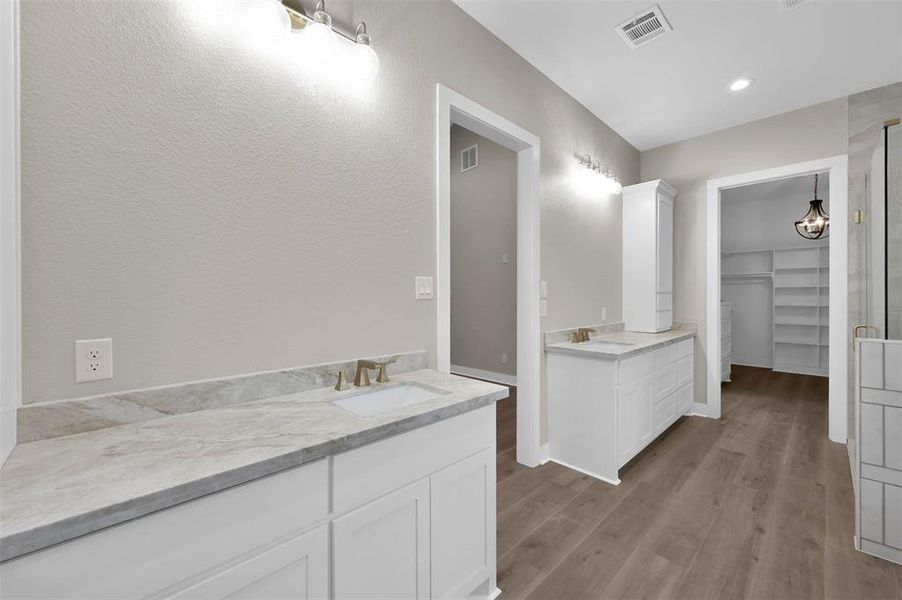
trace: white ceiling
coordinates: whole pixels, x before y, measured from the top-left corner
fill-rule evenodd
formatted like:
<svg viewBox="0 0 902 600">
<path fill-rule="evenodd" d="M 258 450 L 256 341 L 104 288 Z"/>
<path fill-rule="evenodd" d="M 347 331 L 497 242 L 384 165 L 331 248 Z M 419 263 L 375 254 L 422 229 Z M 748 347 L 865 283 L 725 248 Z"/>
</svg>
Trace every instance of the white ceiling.
<svg viewBox="0 0 902 600">
<path fill-rule="evenodd" d="M 810 0 L 788 11 L 780 12 L 777 0 L 658 0 L 674 30 L 636 49 L 629 49 L 613 29 L 620 23 L 652 5 L 654 1 L 520 0 L 454 0 L 458 5 L 640 150 L 644 150 L 902 80 L 902 0 Z M 740 94 L 727 91 L 728 84 L 740 75 L 755 78 L 755 84 Z"/>
</svg>

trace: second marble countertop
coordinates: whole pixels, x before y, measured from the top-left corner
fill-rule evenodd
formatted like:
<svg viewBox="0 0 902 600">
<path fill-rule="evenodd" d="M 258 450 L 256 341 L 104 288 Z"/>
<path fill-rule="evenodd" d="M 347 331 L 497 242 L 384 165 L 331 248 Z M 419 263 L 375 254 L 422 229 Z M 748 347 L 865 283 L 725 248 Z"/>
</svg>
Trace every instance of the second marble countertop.
<svg viewBox="0 0 902 600">
<path fill-rule="evenodd" d="M 613 360 L 622 360 L 648 351 L 655 348 L 678 342 L 685 339 L 693 338 L 696 333 L 695 329 L 686 326 L 659 333 L 648 333 L 625 331 L 620 331 L 596 335 L 588 342 L 579 343 L 565 342 L 550 343 L 545 346 L 546 352 L 552 352 L 574 354 L 584 356 L 589 355 L 600 359 Z"/>
</svg>

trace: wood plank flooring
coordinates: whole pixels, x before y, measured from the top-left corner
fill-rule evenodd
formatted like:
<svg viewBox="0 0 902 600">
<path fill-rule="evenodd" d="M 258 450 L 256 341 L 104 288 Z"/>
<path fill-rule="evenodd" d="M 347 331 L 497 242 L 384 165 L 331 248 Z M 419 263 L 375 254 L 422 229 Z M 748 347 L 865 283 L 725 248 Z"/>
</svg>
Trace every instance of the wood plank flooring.
<svg viewBox="0 0 902 600">
<path fill-rule="evenodd" d="M 846 448 L 827 439 L 827 379 L 734 366 L 734 381 L 723 388 L 723 419 L 714 420 L 695 417 L 683 418 L 621 471 L 622 484 L 614 487 L 553 463 L 530 469 L 516 463 L 516 394 L 498 403 L 498 583 L 504 600 L 578 600 L 594 598 L 771 599 L 829 598 L 834 599 L 902 600 L 902 567 L 853 550 L 853 495 Z"/>
</svg>

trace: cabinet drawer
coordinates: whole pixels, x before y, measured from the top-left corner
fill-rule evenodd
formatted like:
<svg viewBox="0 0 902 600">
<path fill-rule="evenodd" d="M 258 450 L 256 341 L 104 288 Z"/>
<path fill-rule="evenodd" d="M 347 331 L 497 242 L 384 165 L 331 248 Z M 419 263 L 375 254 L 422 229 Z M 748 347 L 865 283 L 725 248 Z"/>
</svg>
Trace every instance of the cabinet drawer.
<svg viewBox="0 0 902 600">
<path fill-rule="evenodd" d="M 681 415 L 690 413 L 693 401 L 693 385 L 689 383 L 678 388 L 674 393 L 674 407 L 676 415 Z"/>
<path fill-rule="evenodd" d="M 677 381 L 677 372 L 674 365 L 670 365 L 655 372 L 652 378 L 652 383 L 654 391 L 653 394 L 654 402 L 659 402 L 671 394 L 676 389 Z"/>
<path fill-rule="evenodd" d="M 670 344 L 653 351 L 654 369 L 657 370 L 669 365 L 675 361 L 676 357 L 676 344 Z"/>
<path fill-rule="evenodd" d="M 652 373 L 655 369 L 655 365 L 652 351 L 622 360 L 619 362 L 618 373 L 618 382 L 622 385 L 634 382 Z"/>
<path fill-rule="evenodd" d="M 671 394 L 660 402 L 655 404 L 653 413 L 654 429 L 654 435 L 657 436 L 667 428 L 671 424 L 674 419 L 675 413 L 674 394 Z"/>
<path fill-rule="evenodd" d="M 690 339 L 682 340 L 675 344 L 675 358 L 679 359 L 685 357 L 694 355 L 694 341 L 691 337 Z"/>
<path fill-rule="evenodd" d="M 494 446 L 495 440 L 495 407 L 491 405 L 422 428 L 417 429 L 335 456 L 333 460 L 333 512 L 339 514 L 411 482 L 428 476 L 462 459 Z"/>
<path fill-rule="evenodd" d="M 673 304 L 672 294 L 668 293 L 657 293 L 657 311 L 669 311 L 673 308 L 672 304 Z"/>
<path fill-rule="evenodd" d="M 164 596 L 169 600 L 215 600 L 238 597 L 259 600 L 280 600 L 288 598 L 295 600 L 321 600 L 327 598 L 329 573 L 328 556 L 328 525 L 324 524 L 316 529 L 259 554 L 172 595 Z"/>
<path fill-rule="evenodd" d="M 675 387 L 680 387 L 692 381 L 694 366 L 692 356 L 687 356 L 678 360 L 675 367 L 676 377 L 676 382 Z"/>
<path fill-rule="evenodd" d="M 136 598 L 158 593 L 181 582 L 197 583 L 192 578 L 231 563 L 325 520 L 328 513 L 328 465 L 325 459 L 201 498 L 4 563 L 0 567 L 4 597 L 61 598 Z"/>
<path fill-rule="evenodd" d="M 669 330 L 672 326 L 673 322 L 672 311 L 670 310 L 665 310 L 663 311 L 658 311 L 656 315 L 656 327 L 658 331 L 662 331 Z"/>
</svg>

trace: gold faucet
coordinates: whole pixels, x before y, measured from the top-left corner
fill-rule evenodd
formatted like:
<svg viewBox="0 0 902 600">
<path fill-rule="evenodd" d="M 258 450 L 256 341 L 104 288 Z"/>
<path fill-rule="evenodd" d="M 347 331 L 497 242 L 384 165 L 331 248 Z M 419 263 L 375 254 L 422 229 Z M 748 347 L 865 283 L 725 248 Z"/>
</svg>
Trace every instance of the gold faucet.
<svg viewBox="0 0 902 600">
<path fill-rule="evenodd" d="M 574 343 L 582 343 L 590 341 L 590 333 L 597 332 L 597 329 L 591 328 L 579 328 L 571 334 L 571 341 Z"/>
<path fill-rule="evenodd" d="M 377 365 L 374 361 L 361 359 L 357 361 L 356 371 L 354 378 L 354 386 L 359 387 L 367 387 L 371 385 L 369 371 L 372 370 L 377 369 Z"/>
<path fill-rule="evenodd" d="M 369 374 L 369 370 L 377 370 L 376 383 L 388 383 L 391 381 L 387 372 L 387 365 L 395 363 L 398 359 L 397 355 L 396 357 L 382 362 L 362 359 L 357 361 L 357 367 L 354 379 L 354 385 L 357 387 L 366 387 L 372 385 Z"/>
</svg>

